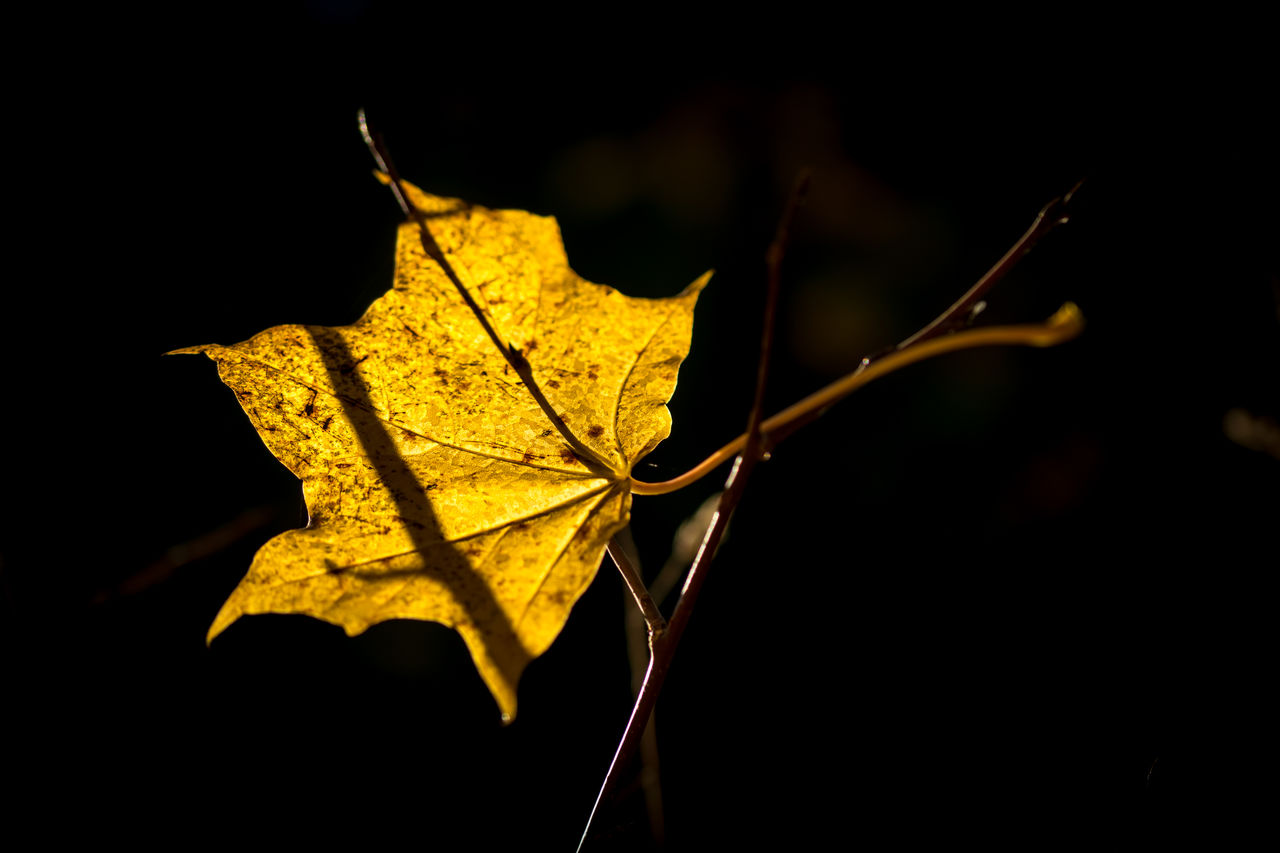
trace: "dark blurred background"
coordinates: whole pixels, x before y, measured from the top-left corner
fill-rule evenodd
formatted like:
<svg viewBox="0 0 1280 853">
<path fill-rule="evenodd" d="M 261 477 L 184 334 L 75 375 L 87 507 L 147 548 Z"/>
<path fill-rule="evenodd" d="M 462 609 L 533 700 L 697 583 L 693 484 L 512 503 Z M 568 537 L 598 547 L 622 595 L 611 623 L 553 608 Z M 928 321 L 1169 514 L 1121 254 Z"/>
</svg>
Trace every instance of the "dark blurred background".
<svg viewBox="0 0 1280 853">
<path fill-rule="evenodd" d="M 814 172 L 786 265 L 770 411 L 815 390 L 937 315 L 1008 248 L 1045 202 L 1086 178 L 1072 222 L 1046 239 L 991 296 L 985 323 L 1041 320 L 1070 298 L 1090 323 L 1081 339 L 1053 350 L 984 350 L 950 356 L 871 385 L 784 444 L 758 472 L 719 558 L 658 710 L 668 849 L 808 848 L 828 840 L 983 838 L 1013 845 L 1103 830 L 1147 838 L 1201 822 L 1236 827 L 1259 803 L 1261 684 L 1275 679 L 1265 579 L 1274 575 L 1280 477 L 1280 370 L 1274 148 L 1263 121 L 1274 77 L 1241 26 L 1226 34 L 1063 17 L 1039 22 L 834 22 L 794 9 L 762 21 L 692 22 L 688 10 L 632 10 L 633 20 L 401 9 L 334 0 L 263 12 L 85 12 L 29 30 L 38 55 L 16 69 L 8 171 L 24 218 L 9 267 L 2 574 L 8 815 L 55 834 L 180 845 L 203 839 L 569 850 L 576 842 L 629 711 L 623 588 L 607 562 L 555 645 L 525 673 L 518 721 L 504 728 L 458 637 L 432 623 L 385 623 L 354 639 L 307 617 L 250 617 L 206 649 L 204 631 L 263 541 L 306 520 L 298 482 L 268 454 L 208 360 L 160 354 L 200 342 L 236 342 L 276 323 L 348 324 L 389 285 L 398 212 L 357 135 L 355 112 L 365 106 L 408 179 L 435 193 L 557 216 L 575 270 L 633 295 L 667 296 L 714 267 L 672 407 L 675 431 L 638 474 L 653 481 L 678 474 L 743 429 L 753 381 L 767 246 L 798 170 Z M 674 531 L 722 482 L 723 472 L 680 494 L 635 500 L 634 537 L 650 573 L 666 560 Z M 602 850 L 651 847 L 635 785 L 604 820 Z"/>
</svg>

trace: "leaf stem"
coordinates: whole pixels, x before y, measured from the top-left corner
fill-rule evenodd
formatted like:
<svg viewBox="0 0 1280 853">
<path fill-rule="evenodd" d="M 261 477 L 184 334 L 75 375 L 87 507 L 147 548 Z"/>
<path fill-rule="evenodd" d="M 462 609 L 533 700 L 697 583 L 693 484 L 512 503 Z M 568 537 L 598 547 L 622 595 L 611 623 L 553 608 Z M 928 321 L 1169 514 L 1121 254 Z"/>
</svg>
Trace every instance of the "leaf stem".
<svg viewBox="0 0 1280 853">
<path fill-rule="evenodd" d="M 495 346 L 514 370 L 541 409 L 568 444 L 580 461 L 595 474 L 616 480 L 621 476 L 602 458 L 578 439 L 555 410 L 533 377 L 531 364 L 518 349 L 501 338 L 486 315 L 461 281 L 432 235 L 422 213 L 409 200 L 401 179 L 380 135 L 370 130 L 364 110 L 360 109 L 357 116 L 361 134 L 379 169 L 388 176 L 393 193 L 406 217 L 417 224 L 422 246 L 427 255 L 438 263 Z"/>
<path fill-rule="evenodd" d="M 1077 336 L 1084 326 L 1083 316 L 1076 304 L 1068 302 L 1043 323 L 1000 326 L 969 330 L 915 344 L 908 349 L 894 351 L 874 361 L 864 360 L 864 366 L 765 420 L 760 426 L 769 446 L 774 446 L 795 428 L 819 415 L 840 399 L 874 380 L 911 364 L 939 355 L 977 347 L 999 345 L 1022 345 L 1048 348 Z M 683 488 L 700 479 L 746 447 L 748 436 L 744 434 L 724 446 L 688 472 L 670 480 L 654 483 L 632 480 L 631 486 L 633 494 L 648 495 L 664 494 Z"/>
<path fill-rule="evenodd" d="M 969 321 L 985 295 L 1052 229 L 1069 221 L 1069 205 L 1082 186 L 1082 180 L 1063 196 L 1053 199 L 1040 210 L 1030 227 L 982 277 L 948 308 L 927 325 L 883 353 L 866 357 L 854 371 L 765 421 L 762 426 L 767 451 L 796 430 L 818 417 L 836 401 L 876 378 L 925 358 L 962 349 L 988 345 L 1017 344 L 1041 347 L 1053 346 L 1075 337 L 1083 327 L 1083 317 L 1075 304 L 1067 303 L 1044 324 L 1008 326 L 966 331 L 947 338 L 949 345 L 917 351 L 918 347 L 937 339 Z M 631 479 L 631 493 L 641 495 L 665 494 L 683 488 L 704 477 L 743 449 L 748 437 L 744 433 L 680 476 L 664 481 L 653 483 Z"/>
</svg>

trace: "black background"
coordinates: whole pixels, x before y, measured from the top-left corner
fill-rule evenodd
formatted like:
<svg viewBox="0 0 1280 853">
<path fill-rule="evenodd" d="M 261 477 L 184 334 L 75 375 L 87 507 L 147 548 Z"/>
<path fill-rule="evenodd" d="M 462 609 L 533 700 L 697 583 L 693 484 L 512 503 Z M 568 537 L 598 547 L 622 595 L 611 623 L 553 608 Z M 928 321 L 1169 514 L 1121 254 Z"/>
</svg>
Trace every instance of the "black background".
<svg viewBox="0 0 1280 853">
<path fill-rule="evenodd" d="M 306 520 L 297 482 L 269 455 L 207 360 L 159 355 L 178 346 L 241 340 L 275 323 L 348 324 L 389 285 L 397 212 L 356 132 L 355 110 L 366 107 L 408 178 L 434 193 L 558 216 L 574 269 L 633 295 L 668 296 L 713 267 L 672 408 L 675 430 L 638 475 L 655 480 L 678 474 L 742 429 L 753 381 L 766 248 L 797 170 L 815 174 L 787 262 L 770 411 L 818 388 L 931 319 L 1003 253 L 1044 203 L 1086 177 L 1073 222 L 1051 235 L 993 295 L 984 323 L 1039 320 L 1074 299 L 1090 323 L 1081 339 L 1053 350 L 990 350 L 953 355 L 870 386 L 782 445 L 754 479 L 679 655 L 658 713 L 669 848 L 809 847 L 825 840 L 979 838 L 1011 843 L 1118 831 L 1144 837 L 1206 823 L 1228 833 L 1256 808 L 1261 684 L 1273 679 L 1264 591 L 1274 570 L 1280 462 L 1223 434 L 1228 411 L 1280 418 L 1274 158 L 1264 128 L 1262 56 L 1240 32 L 1163 31 L 1062 18 L 989 35 L 863 20 L 853 27 L 802 14 L 689 28 L 677 10 L 634 20 L 542 20 L 317 2 L 266 16 L 97 12 L 64 24 L 19 75 L 9 162 L 24 215 L 6 294 L 7 395 L 3 586 L 10 814 L 58 834 L 176 844 L 200 838 L 571 849 L 629 712 L 622 587 L 608 563 L 551 650 L 525 672 L 518 721 L 504 728 L 458 637 L 430 623 L 383 623 L 357 639 L 304 616 L 246 618 L 206 649 L 204 631 L 263 541 Z M 721 473 L 681 494 L 635 500 L 633 531 L 650 571 L 666 558 L 674 528 L 717 488 Z M 603 849 L 646 849 L 647 830 L 634 795 L 605 817 Z"/>
</svg>

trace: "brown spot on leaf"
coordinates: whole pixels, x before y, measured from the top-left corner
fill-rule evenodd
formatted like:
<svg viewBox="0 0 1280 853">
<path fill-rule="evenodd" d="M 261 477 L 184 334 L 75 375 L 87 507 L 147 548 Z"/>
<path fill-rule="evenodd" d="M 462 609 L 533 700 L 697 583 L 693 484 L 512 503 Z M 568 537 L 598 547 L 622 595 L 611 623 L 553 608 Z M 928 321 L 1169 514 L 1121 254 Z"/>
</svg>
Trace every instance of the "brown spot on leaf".
<svg viewBox="0 0 1280 853">
<path fill-rule="evenodd" d="M 599 425 L 593 425 L 588 429 L 587 433 L 590 438 L 596 439 L 603 435 L 604 431 L 604 427 Z"/>
<path fill-rule="evenodd" d="M 555 380 L 548 380 L 546 384 L 550 388 L 560 388 L 560 383 Z"/>
<path fill-rule="evenodd" d="M 573 450 L 566 446 L 561 448 L 559 455 L 562 461 L 566 463 L 571 464 L 579 461 Z"/>
</svg>

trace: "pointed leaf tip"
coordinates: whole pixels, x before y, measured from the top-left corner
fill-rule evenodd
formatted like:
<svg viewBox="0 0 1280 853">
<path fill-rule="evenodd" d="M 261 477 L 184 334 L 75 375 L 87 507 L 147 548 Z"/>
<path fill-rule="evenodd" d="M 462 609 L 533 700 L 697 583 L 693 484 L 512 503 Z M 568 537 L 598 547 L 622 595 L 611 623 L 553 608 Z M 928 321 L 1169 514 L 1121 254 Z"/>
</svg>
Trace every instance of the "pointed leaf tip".
<svg viewBox="0 0 1280 853">
<path fill-rule="evenodd" d="M 679 295 L 683 297 L 698 294 L 705 288 L 716 271 L 713 269 L 705 272 L 686 287 Z"/>
</svg>

